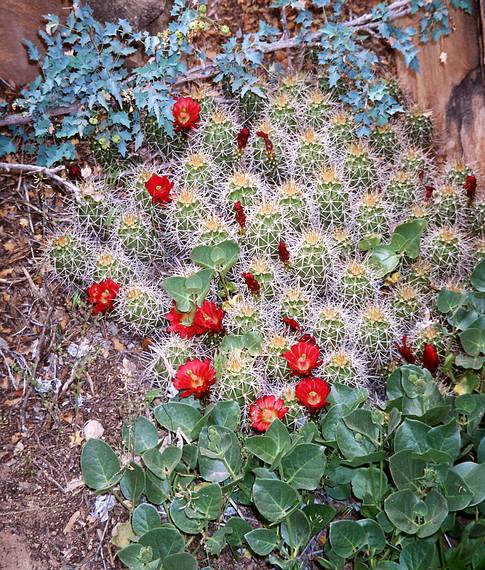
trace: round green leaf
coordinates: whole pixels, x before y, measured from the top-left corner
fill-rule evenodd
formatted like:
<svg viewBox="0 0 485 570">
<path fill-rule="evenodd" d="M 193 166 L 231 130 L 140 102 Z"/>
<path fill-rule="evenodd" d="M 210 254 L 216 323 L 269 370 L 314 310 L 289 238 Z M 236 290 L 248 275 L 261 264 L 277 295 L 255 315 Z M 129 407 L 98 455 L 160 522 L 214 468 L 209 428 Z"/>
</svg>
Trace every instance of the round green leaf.
<svg viewBox="0 0 485 570">
<path fill-rule="evenodd" d="M 471 462 L 463 462 L 453 467 L 453 471 L 462 477 L 468 487 L 473 494 L 472 498 L 469 505 L 470 507 L 480 504 L 485 498 L 485 464 L 483 463 L 479 464 Z"/>
<path fill-rule="evenodd" d="M 355 521 L 346 520 L 342 520 L 331 523 L 330 527 L 329 536 L 330 544 L 337 555 L 343 558 L 353 557 L 362 547 L 366 545 L 366 533 L 364 528 Z"/>
<path fill-rule="evenodd" d="M 167 525 L 163 527 L 152 529 L 140 537 L 139 544 L 146 546 L 150 546 L 155 554 L 153 558 L 161 558 L 162 560 L 171 555 L 184 551 L 185 547 L 185 542 L 179 531 L 171 525 Z"/>
<path fill-rule="evenodd" d="M 284 482 L 272 479 L 256 479 L 253 488 L 253 500 L 256 507 L 261 514 L 270 522 L 277 522 L 283 519 L 295 508 L 299 501 L 300 497 L 296 490 L 291 486 Z"/>
<path fill-rule="evenodd" d="M 197 570 L 198 568 L 197 561 L 192 554 L 185 552 L 169 555 L 163 561 L 163 566 L 164 570 Z"/>
<path fill-rule="evenodd" d="M 255 456 L 262 460 L 263 462 L 271 465 L 274 462 L 278 455 L 278 447 L 274 440 L 267 436 L 260 435 L 251 437 L 246 440 L 245 445 L 246 449 Z"/>
<path fill-rule="evenodd" d="M 267 528 L 257 528 L 245 534 L 245 538 L 251 549 L 259 556 L 266 556 L 272 552 L 278 545 L 278 537 L 275 531 Z"/>
<path fill-rule="evenodd" d="M 145 489 L 145 472 L 140 466 L 133 462 L 125 469 L 124 474 L 120 482 L 120 489 L 125 498 L 132 502 L 135 506 L 139 501 Z"/>
<path fill-rule="evenodd" d="M 170 515 L 173 522 L 181 531 L 187 534 L 198 534 L 204 526 L 204 519 L 188 518 L 187 513 L 188 501 L 176 498 L 172 502 L 170 506 Z"/>
<path fill-rule="evenodd" d="M 295 509 L 281 524 L 281 535 L 286 544 L 292 549 L 299 550 L 303 549 L 311 538 L 311 525 L 305 513 L 299 509 Z"/>
<path fill-rule="evenodd" d="M 485 260 L 482 260 L 473 272 L 471 278 L 471 282 L 473 286 L 477 291 L 481 292 L 485 292 Z"/>
<path fill-rule="evenodd" d="M 313 490 L 317 488 L 324 473 L 326 465 L 325 449 L 323 446 L 310 443 L 304 443 L 295 446 L 288 454 L 284 455 L 281 461 L 282 477 L 289 484 L 298 489 Z"/>
<path fill-rule="evenodd" d="M 155 507 L 147 503 L 143 503 L 134 509 L 131 520 L 133 531 L 140 536 L 151 530 L 161 526 L 160 514 Z"/>
<path fill-rule="evenodd" d="M 209 420 L 212 424 L 224 427 L 236 431 L 240 425 L 241 413 L 240 407 L 235 401 L 225 400 L 226 401 L 221 401 L 215 404 L 211 411 Z"/>
<path fill-rule="evenodd" d="M 142 456 L 143 461 L 150 471 L 151 471 L 160 479 L 168 478 L 180 461 L 182 457 L 182 449 L 174 446 L 169 446 L 161 452 L 157 448 L 153 448 L 146 451 Z"/>
<path fill-rule="evenodd" d="M 423 538 L 430 536 L 438 530 L 448 513 L 448 509 L 446 500 L 440 493 L 433 489 L 429 492 L 427 496 L 422 500 L 410 490 L 406 489 L 392 494 L 384 501 L 384 509 L 389 519 L 396 528 L 409 534 L 417 534 L 418 537 Z"/>
<path fill-rule="evenodd" d="M 158 432 L 154 424 L 144 416 L 139 416 L 136 420 L 133 427 L 134 431 L 134 448 L 135 454 L 139 455 L 148 449 L 155 447 L 158 442 Z"/>
<path fill-rule="evenodd" d="M 157 406 L 154 410 L 155 417 L 162 427 L 172 432 L 176 432 L 179 428 L 189 440 L 197 439 L 200 431 L 200 421 L 202 417 L 201 413 L 191 405 L 181 402 L 170 402 Z"/>
<path fill-rule="evenodd" d="M 92 438 L 87 441 L 83 448 L 81 455 L 81 469 L 84 480 L 87 486 L 98 491 L 104 491 L 116 485 L 122 477 L 123 473 L 118 457 L 109 445 L 103 441 L 99 439 Z"/>
</svg>

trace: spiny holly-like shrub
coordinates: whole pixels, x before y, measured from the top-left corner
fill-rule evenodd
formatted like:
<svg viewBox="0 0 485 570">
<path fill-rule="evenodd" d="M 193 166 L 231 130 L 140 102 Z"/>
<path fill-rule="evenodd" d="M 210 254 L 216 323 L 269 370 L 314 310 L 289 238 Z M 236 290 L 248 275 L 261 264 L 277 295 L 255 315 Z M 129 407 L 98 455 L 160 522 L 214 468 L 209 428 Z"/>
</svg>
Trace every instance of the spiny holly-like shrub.
<svg viewBox="0 0 485 570">
<path fill-rule="evenodd" d="M 357 138 L 354 116 L 307 78 L 268 87 L 264 105 L 251 105 L 251 113 L 241 111 L 249 101 L 229 100 L 209 90 L 199 90 L 201 114 L 193 99 L 187 115 L 180 115 L 176 139 L 158 133 L 147 123 L 154 146 L 153 161 L 134 166 L 113 185 L 88 179 L 74 198 L 68 226 L 53 238 L 49 249 L 51 265 L 58 278 L 83 289 L 102 283 L 90 293 L 90 300 L 101 314 L 114 307 L 113 316 L 135 332 L 154 338 L 149 369 L 168 396 L 187 396 L 175 376 L 186 374 L 196 382 L 189 392 L 199 397 L 236 400 L 247 414 L 250 404 L 263 395 L 276 395 L 286 402 L 288 423 L 300 421 L 308 404 L 295 390 L 302 377 L 311 376 L 356 387 L 371 387 L 374 395 L 382 394 L 383 380 L 391 364 L 405 353 L 402 342 L 420 358 L 429 345 L 440 362 L 449 348 L 443 316 L 430 301 L 429 290 L 448 286 L 459 289 L 475 263 L 483 257 L 484 208 L 476 196 L 476 178 L 461 164 L 441 172 L 426 149 L 431 139 L 428 116 L 406 112 L 366 138 Z M 316 344 L 318 352 L 310 368 L 296 373 L 287 355 L 300 340 L 304 347 L 297 357 L 304 362 Z M 121 286 L 117 295 L 109 286 L 103 296 L 102 281 L 110 278 Z"/>
</svg>

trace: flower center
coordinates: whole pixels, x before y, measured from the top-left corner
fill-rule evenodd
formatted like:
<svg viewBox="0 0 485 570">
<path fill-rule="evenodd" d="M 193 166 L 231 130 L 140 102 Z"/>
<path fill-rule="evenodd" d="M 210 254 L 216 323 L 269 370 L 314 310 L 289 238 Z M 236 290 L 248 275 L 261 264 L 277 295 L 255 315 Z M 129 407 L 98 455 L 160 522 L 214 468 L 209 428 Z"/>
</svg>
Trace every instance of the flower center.
<svg viewBox="0 0 485 570">
<path fill-rule="evenodd" d="M 262 421 L 265 423 L 272 423 L 277 417 L 276 411 L 275 410 L 267 409 L 263 409 L 261 415 Z"/>
<path fill-rule="evenodd" d="M 188 122 L 190 118 L 190 114 L 188 113 L 186 109 L 182 109 L 179 115 L 178 119 L 180 123 L 184 124 Z"/>
<path fill-rule="evenodd" d="M 318 393 L 314 391 L 310 391 L 308 394 L 307 400 L 309 405 L 315 405 L 319 403 L 320 401 L 320 397 Z"/>
</svg>

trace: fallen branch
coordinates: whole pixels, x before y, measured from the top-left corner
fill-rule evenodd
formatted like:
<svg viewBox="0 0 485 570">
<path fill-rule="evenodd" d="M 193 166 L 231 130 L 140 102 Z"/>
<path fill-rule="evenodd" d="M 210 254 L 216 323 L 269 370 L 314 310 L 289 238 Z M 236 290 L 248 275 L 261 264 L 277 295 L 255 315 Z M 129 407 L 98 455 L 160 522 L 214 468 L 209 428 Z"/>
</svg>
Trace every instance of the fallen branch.
<svg viewBox="0 0 485 570">
<path fill-rule="evenodd" d="M 12 163 L 0 162 L 0 170 L 3 170 L 7 172 L 19 172 L 27 174 L 34 174 L 46 176 L 57 183 L 73 192 L 77 192 L 78 189 L 76 185 L 56 174 L 66 168 L 63 166 L 59 166 L 52 169 L 35 165 L 16 163 Z"/>
<path fill-rule="evenodd" d="M 9 115 L 0 120 L 0 127 L 6 127 L 16 125 L 28 124 L 32 121 L 33 117 L 26 113 L 19 113 L 15 114 Z M 80 108 L 81 104 L 80 103 L 76 103 L 65 107 L 61 107 L 53 110 L 48 113 L 53 117 L 57 116 L 68 115 L 75 112 Z"/>
</svg>

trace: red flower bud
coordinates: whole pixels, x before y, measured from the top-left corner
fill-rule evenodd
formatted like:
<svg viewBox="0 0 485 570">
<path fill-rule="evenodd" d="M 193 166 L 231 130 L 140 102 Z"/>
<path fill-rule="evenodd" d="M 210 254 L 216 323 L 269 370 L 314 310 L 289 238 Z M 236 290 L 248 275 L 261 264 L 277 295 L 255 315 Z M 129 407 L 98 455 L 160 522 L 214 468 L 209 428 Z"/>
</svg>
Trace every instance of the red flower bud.
<svg viewBox="0 0 485 570">
<path fill-rule="evenodd" d="M 249 139 L 250 132 L 249 128 L 245 127 L 244 127 L 238 132 L 236 143 L 237 141 L 237 148 L 240 153 L 242 153 L 246 147 Z"/>
<path fill-rule="evenodd" d="M 290 253 L 287 247 L 285 242 L 282 240 L 280 240 L 278 246 L 278 256 L 282 263 L 288 263 L 290 258 Z"/>
<path fill-rule="evenodd" d="M 469 200 L 473 200 L 475 198 L 477 186 L 477 180 L 475 176 L 473 175 L 468 175 L 463 186 L 466 192 L 466 195 Z"/>
<path fill-rule="evenodd" d="M 257 131 L 256 134 L 259 137 L 263 139 L 265 146 L 267 155 L 271 157 L 274 155 L 274 146 L 268 134 L 263 131 Z"/>
<path fill-rule="evenodd" d="M 431 198 L 435 189 L 433 186 L 425 186 L 425 201 L 428 202 Z"/>
<path fill-rule="evenodd" d="M 315 337 L 308 333 L 304 333 L 298 340 L 298 342 L 302 342 L 310 344 L 317 345 L 317 341 L 316 341 Z"/>
<path fill-rule="evenodd" d="M 435 374 L 438 368 L 440 360 L 437 349 L 432 344 L 425 343 L 423 348 L 422 361 L 423 367 L 427 368 L 431 373 L 431 374 Z"/>
<path fill-rule="evenodd" d="M 423 182 L 425 174 L 424 170 L 422 169 L 421 168 L 418 172 L 418 177 L 421 183 L 422 182 Z"/>
<path fill-rule="evenodd" d="M 69 179 L 73 181 L 77 181 L 82 179 L 82 174 L 81 169 L 78 164 L 72 163 L 68 168 L 68 175 Z"/>
<path fill-rule="evenodd" d="M 416 362 L 416 358 L 413 353 L 411 349 L 407 344 L 407 337 L 406 335 L 402 337 L 402 343 L 400 346 L 397 342 L 395 346 L 404 360 L 408 363 L 413 364 Z"/>
<path fill-rule="evenodd" d="M 249 272 L 244 272 L 246 273 L 242 273 L 241 277 L 244 279 L 245 283 L 249 290 L 253 295 L 259 295 L 260 293 L 261 287 L 259 283 L 256 279 L 253 274 Z"/>
<path fill-rule="evenodd" d="M 291 330 L 297 332 L 301 332 L 304 330 L 302 326 L 294 319 L 289 317 L 283 317 L 282 320 L 285 325 Z"/>
<path fill-rule="evenodd" d="M 236 201 L 233 206 L 234 208 L 236 221 L 240 227 L 241 230 L 244 230 L 246 223 L 246 215 L 240 201 Z"/>
</svg>

